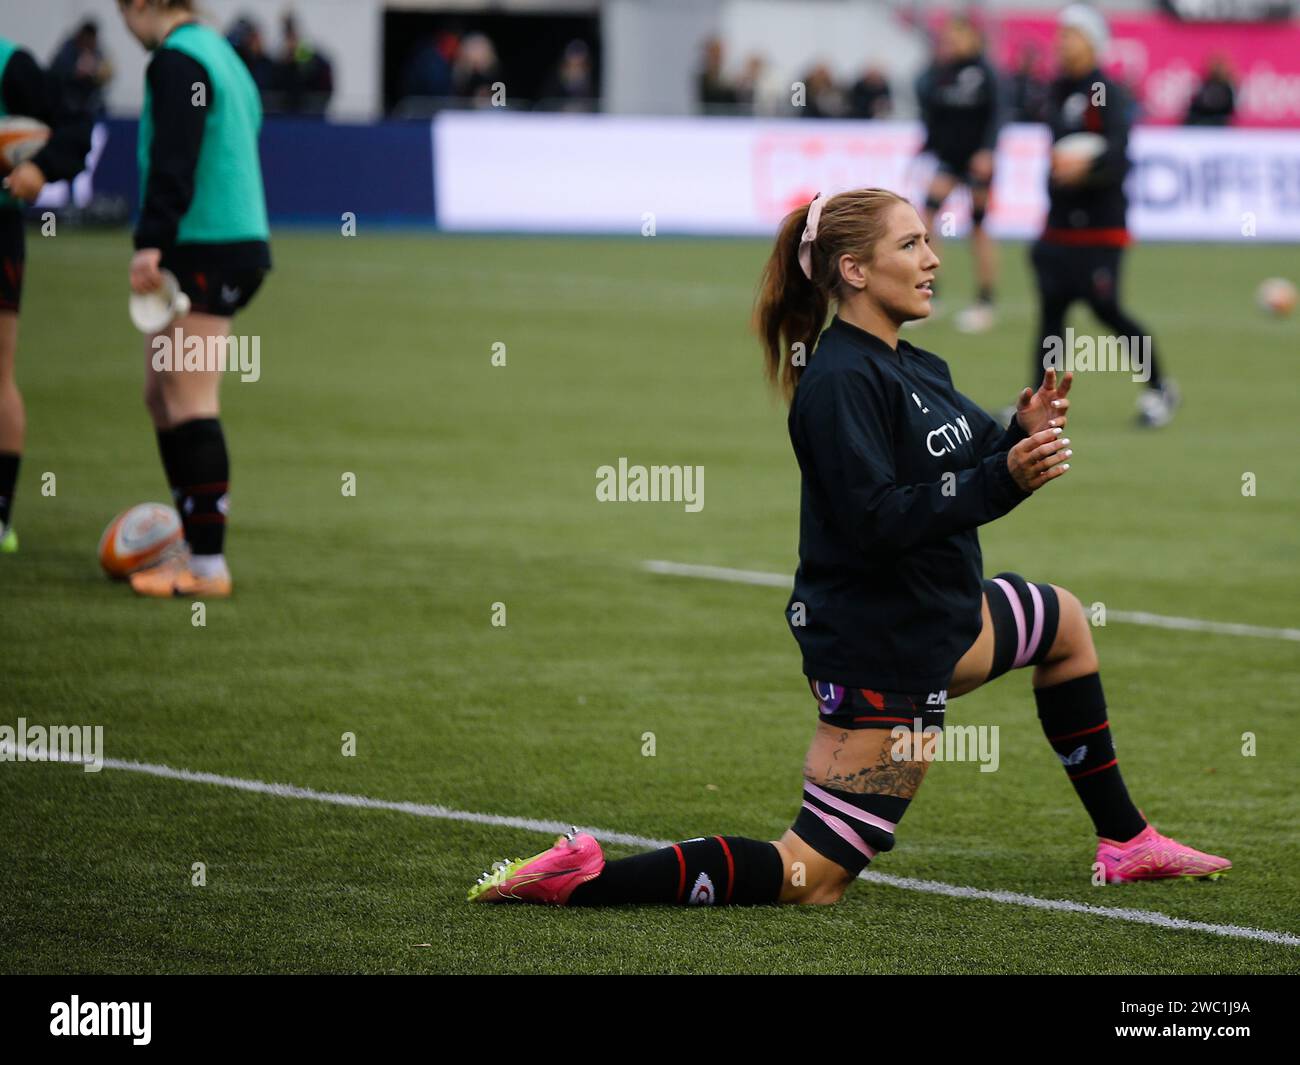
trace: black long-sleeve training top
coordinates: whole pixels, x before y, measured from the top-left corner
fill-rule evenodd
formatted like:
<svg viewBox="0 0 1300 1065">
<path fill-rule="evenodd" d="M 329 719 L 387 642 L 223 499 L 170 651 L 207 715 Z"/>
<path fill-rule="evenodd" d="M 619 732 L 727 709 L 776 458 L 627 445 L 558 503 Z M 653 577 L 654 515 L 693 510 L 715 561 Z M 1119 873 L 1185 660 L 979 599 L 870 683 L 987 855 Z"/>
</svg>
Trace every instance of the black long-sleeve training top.
<svg viewBox="0 0 1300 1065">
<path fill-rule="evenodd" d="M 43 70 L 28 52 L 20 49 L 13 54 L 5 68 L 0 91 L 9 114 L 35 118 L 51 127 L 50 138 L 32 160 L 49 182 L 71 179 L 81 171 L 91 146 L 92 119 L 90 115 L 74 107 L 64 87 L 56 76 Z"/>
<path fill-rule="evenodd" d="M 153 135 L 148 178 L 134 235 L 134 247 L 169 250 L 174 246 L 180 221 L 191 204 L 194 193 L 194 180 L 202 145 L 208 108 L 193 105 L 194 93 L 202 86 L 203 99 L 211 99 L 215 90 L 204 66 L 188 55 L 172 49 L 156 49 L 146 69 L 152 104 Z"/>
<path fill-rule="evenodd" d="M 1028 495 L 1018 488 L 1007 469 L 1007 451 L 1025 436 L 1014 417 L 1005 432 L 974 402 L 956 390 L 945 361 L 900 339 L 896 350 L 877 337 L 836 317 L 822 334 L 797 387 L 788 417 L 789 433 L 802 475 L 799 565 L 787 614 L 808 677 L 847 686 L 906 692 L 934 691 L 946 687 L 956 663 L 977 637 L 981 626 L 982 558 L 976 528 L 1009 512 Z"/>
</svg>

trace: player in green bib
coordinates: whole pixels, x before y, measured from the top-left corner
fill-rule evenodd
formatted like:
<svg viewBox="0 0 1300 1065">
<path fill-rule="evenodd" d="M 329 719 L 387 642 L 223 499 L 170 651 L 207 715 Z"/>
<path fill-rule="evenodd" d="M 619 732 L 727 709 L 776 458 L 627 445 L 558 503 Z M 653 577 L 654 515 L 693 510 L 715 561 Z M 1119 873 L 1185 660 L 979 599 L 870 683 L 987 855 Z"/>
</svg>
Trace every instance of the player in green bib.
<svg viewBox="0 0 1300 1065">
<path fill-rule="evenodd" d="M 25 262 L 24 205 L 34 202 L 47 182 L 73 178 L 82 168 L 90 147 L 91 117 L 70 109 L 63 87 L 55 76 L 43 70 L 29 52 L 13 41 L 0 37 L 0 119 L 33 118 L 51 128 L 49 138 L 39 151 L 4 175 L 0 192 L 0 553 L 7 554 L 17 551 L 17 537 L 11 525 L 12 508 L 26 433 L 25 407 L 15 377 L 18 328 Z"/>
<path fill-rule="evenodd" d="M 130 578 L 134 591 L 145 596 L 228 597 L 232 584 L 224 553 L 230 465 L 219 414 L 219 393 L 232 317 L 250 302 L 270 267 L 269 232 L 258 145 L 262 114 L 258 90 L 244 63 L 221 35 L 199 22 L 193 0 L 118 0 L 127 28 L 152 55 L 147 70 L 138 146 L 141 201 L 130 271 L 131 291 L 145 294 L 165 287 L 167 270 L 190 300 L 190 310 L 146 342 L 146 402 L 156 433 L 162 461 L 184 528 L 187 552 Z M 200 360 L 185 356 L 201 350 Z"/>
</svg>

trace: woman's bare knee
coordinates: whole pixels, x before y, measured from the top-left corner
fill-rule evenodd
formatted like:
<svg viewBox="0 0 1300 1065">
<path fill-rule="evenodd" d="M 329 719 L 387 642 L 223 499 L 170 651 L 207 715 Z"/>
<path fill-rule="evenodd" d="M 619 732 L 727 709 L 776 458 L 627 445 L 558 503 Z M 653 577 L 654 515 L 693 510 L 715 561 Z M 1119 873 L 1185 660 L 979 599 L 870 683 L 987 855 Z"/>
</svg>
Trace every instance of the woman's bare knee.
<svg viewBox="0 0 1300 1065">
<path fill-rule="evenodd" d="M 1035 672 L 1035 687 L 1044 687 L 1098 671 L 1098 661 L 1087 614 L 1078 598 L 1067 589 L 1052 585 L 1058 600 L 1058 624 L 1055 639 L 1043 662 Z"/>
<path fill-rule="evenodd" d="M 1058 625 L 1056 637 L 1047 660 L 1060 660 L 1093 650 L 1092 635 L 1085 610 L 1077 597 L 1069 590 L 1053 585 L 1058 601 Z"/>
<path fill-rule="evenodd" d="M 169 424 L 166 401 L 160 384 L 156 378 L 151 377 L 146 380 L 143 396 L 144 404 L 155 427 L 160 429 L 166 428 Z"/>
</svg>

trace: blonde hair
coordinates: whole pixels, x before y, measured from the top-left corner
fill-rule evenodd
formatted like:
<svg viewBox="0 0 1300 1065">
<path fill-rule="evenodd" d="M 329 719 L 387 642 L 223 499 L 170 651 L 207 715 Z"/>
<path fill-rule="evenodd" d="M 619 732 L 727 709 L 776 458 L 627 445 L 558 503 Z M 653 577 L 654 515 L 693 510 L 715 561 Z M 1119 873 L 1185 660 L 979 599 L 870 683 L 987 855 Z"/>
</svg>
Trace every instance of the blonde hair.
<svg viewBox="0 0 1300 1065">
<path fill-rule="evenodd" d="M 765 370 L 770 381 L 789 403 L 807 362 L 790 358 L 796 344 L 803 344 L 806 357 L 811 355 L 833 300 L 842 297 L 839 261 L 844 254 L 869 262 L 886 229 L 886 216 L 891 206 L 910 202 L 892 191 L 880 188 L 865 188 L 836 194 L 824 202 L 811 252 L 811 279 L 804 274 L 797 257 L 808 214 L 808 204 L 797 208 L 782 220 L 773 250 L 762 272 L 753 321 L 764 351 Z"/>
</svg>

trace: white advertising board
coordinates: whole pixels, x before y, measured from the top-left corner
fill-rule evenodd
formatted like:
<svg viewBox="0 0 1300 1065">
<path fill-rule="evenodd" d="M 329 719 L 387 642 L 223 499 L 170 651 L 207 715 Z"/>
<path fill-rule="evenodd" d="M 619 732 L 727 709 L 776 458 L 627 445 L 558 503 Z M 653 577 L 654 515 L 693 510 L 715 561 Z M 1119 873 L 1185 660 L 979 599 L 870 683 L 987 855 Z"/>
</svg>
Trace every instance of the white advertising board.
<svg viewBox="0 0 1300 1065">
<path fill-rule="evenodd" d="M 769 235 L 785 212 L 819 192 L 874 185 L 891 188 L 920 203 L 933 163 L 917 154 L 923 137 L 916 123 L 446 112 L 433 121 L 436 213 L 444 230 L 581 233 Z M 1130 139 L 1129 226 L 1139 239 L 1300 241 L 1300 131 L 1138 127 Z M 999 144 L 990 227 L 997 236 L 1025 239 L 1039 234 L 1046 211 L 1047 131 L 1041 126 L 1015 125 L 1004 128 Z M 969 206 L 961 192 L 948 202 L 958 234 L 966 230 Z"/>
</svg>

